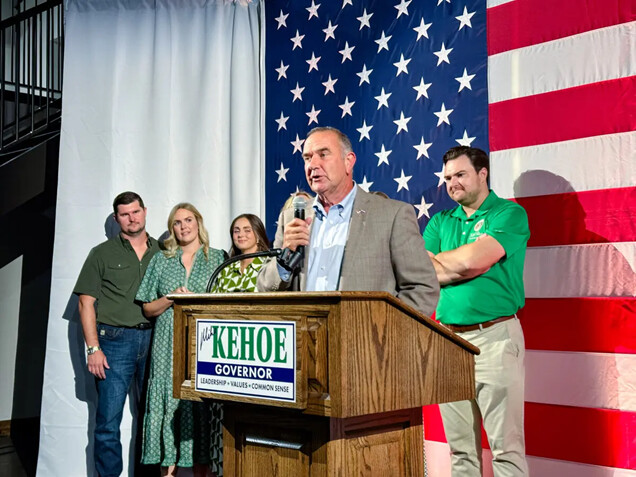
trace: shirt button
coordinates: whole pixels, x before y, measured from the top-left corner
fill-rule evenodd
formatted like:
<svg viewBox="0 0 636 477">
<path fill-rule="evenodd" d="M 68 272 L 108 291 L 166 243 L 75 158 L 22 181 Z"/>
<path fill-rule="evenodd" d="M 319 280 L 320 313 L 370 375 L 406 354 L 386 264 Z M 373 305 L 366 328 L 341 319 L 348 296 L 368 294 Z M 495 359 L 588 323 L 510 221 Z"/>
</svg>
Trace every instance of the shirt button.
<svg viewBox="0 0 636 477">
<path fill-rule="evenodd" d="M 321 271 L 325 271 L 326 267 L 324 266 L 322 266 L 321 269 Z"/>
<path fill-rule="evenodd" d="M 463 232 L 462 235 L 465 235 L 466 233 L 467 232 Z"/>
</svg>

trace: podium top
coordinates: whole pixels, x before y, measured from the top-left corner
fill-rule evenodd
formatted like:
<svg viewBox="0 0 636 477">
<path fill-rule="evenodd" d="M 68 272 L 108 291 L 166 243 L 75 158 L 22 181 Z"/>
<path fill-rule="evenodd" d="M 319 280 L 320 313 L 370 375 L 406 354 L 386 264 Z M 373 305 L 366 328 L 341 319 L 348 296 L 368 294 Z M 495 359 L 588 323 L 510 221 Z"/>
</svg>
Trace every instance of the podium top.
<svg viewBox="0 0 636 477">
<path fill-rule="evenodd" d="M 182 306 L 190 304 L 217 302 L 223 303 L 227 302 L 248 301 L 251 306 L 258 305 L 258 302 L 272 304 L 279 302 L 284 305 L 293 302 L 308 301 L 335 304 L 339 302 L 352 300 L 359 301 L 383 301 L 398 309 L 407 315 L 439 333 L 466 350 L 473 354 L 480 354 L 479 348 L 473 345 L 451 331 L 442 324 L 430 318 L 387 292 L 381 291 L 341 291 L 319 292 L 286 292 L 227 293 L 170 294 L 166 297 Z"/>
</svg>

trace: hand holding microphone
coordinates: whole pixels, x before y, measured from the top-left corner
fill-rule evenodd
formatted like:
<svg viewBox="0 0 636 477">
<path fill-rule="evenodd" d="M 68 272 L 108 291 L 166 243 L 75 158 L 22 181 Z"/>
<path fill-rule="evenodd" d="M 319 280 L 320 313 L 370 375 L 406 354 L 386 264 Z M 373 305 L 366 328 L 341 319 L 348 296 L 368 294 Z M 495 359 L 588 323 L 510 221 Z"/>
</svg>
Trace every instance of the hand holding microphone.
<svg viewBox="0 0 636 477">
<path fill-rule="evenodd" d="M 280 265 L 289 270 L 292 271 L 299 267 L 302 267 L 304 256 L 304 249 L 309 243 L 310 234 L 309 233 L 309 224 L 305 217 L 305 209 L 307 204 L 305 198 L 301 196 L 297 196 L 293 199 L 294 215 L 294 219 L 285 225 L 285 229 L 283 239 L 283 246 L 284 250 L 279 260 Z"/>
</svg>

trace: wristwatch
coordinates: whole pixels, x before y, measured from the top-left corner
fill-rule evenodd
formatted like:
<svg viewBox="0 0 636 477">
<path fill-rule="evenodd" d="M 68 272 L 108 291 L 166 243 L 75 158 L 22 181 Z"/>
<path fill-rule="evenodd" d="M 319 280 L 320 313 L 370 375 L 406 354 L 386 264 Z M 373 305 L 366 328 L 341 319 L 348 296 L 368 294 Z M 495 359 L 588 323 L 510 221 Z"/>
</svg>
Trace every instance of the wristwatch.
<svg viewBox="0 0 636 477">
<path fill-rule="evenodd" d="M 87 355 L 91 355 L 98 351 L 101 351 L 101 348 L 98 346 L 91 346 L 87 347 Z"/>
</svg>

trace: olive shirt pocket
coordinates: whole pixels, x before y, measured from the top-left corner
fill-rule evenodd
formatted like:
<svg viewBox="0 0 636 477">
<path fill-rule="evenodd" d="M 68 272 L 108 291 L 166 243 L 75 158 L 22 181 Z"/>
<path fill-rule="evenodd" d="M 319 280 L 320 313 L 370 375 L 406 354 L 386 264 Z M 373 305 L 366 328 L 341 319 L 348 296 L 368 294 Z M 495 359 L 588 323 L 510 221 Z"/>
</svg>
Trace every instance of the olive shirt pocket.
<svg viewBox="0 0 636 477">
<path fill-rule="evenodd" d="M 124 291 L 124 292 L 128 290 L 132 284 L 137 283 L 138 267 L 134 267 L 129 264 L 123 263 L 115 263 L 106 265 L 104 272 L 103 281 L 107 283 L 109 288 Z"/>
</svg>

